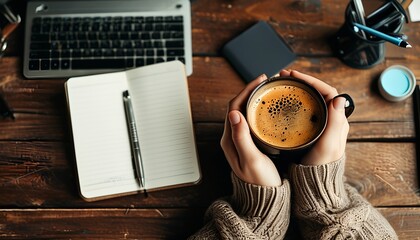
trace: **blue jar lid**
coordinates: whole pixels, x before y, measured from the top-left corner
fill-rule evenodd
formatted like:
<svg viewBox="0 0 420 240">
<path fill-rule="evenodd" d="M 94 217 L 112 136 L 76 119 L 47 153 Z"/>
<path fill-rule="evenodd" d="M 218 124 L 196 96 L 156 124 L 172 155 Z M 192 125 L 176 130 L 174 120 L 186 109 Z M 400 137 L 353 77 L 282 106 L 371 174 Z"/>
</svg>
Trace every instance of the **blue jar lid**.
<svg viewBox="0 0 420 240">
<path fill-rule="evenodd" d="M 386 69 L 381 75 L 379 81 L 379 88 L 380 92 L 384 98 L 390 101 L 400 101 L 405 99 L 411 95 L 414 90 L 416 84 L 416 80 L 412 71 L 407 68 L 403 66 L 398 65 L 394 65 Z"/>
</svg>

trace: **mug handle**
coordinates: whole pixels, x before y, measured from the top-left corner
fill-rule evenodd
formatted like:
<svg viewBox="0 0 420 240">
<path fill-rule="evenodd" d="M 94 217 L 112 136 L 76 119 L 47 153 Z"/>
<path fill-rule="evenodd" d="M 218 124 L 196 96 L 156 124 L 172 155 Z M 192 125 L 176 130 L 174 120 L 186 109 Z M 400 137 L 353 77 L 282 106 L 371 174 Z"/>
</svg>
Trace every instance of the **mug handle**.
<svg viewBox="0 0 420 240">
<path fill-rule="evenodd" d="M 346 99 L 345 110 L 345 116 L 348 118 L 353 112 L 355 108 L 355 105 L 353 100 L 350 96 L 350 95 L 343 93 L 344 94 L 340 94 L 334 97 L 333 99 L 340 97 L 342 97 Z"/>
</svg>

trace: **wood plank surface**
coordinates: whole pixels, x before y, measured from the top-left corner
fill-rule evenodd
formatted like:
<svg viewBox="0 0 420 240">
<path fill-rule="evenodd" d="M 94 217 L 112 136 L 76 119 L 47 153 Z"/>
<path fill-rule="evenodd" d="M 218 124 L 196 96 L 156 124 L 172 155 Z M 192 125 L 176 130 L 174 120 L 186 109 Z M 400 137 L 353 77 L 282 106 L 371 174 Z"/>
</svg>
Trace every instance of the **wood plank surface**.
<svg viewBox="0 0 420 240">
<path fill-rule="evenodd" d="M 118 206 L 153 207 L 203 207 L 207 206 L 218 197 L 230 194 L 231 187 L 229 174 L 230 170 L 217 141 L 198 141 L 199 156 L 203 174 L 202 182 L 196 186 L 153 192 L 146 198 L 141 194 L 90 203 L 85 202 L 79 197 L 77 187 L 77 179 L 74 163 L 69 154 L 71 150 L 63 143 L 36 141 L 38 142 L 0 142 L 0 148 L 3 149 L 0 158 L 0 184 L 3 194 L 0 195 L 0 206 L 28 208 L 39 207 L 46 207 L 50 208 L 59 207 L 114 207 Z M 379 207 L 388 206 L 413 206 L 420 205 L 419 188 L 416 169 L 414 143 L 353 142 L 348 142 L 347 147 L 347 162 L 346 175 L 350 184 L 354 186 L 374 205 Z"/>
<path fill-rule="evenodd" d="M 0 225 L 0 237 L 10 239 L 34 238 L 39 239 L 137 239 L 184 239 L 195 232 L 203 223 L 202 215 L 204 209 L 188 208 L 190 209 L 137 209 L 130 207 L 125 208 L 85 209 L 30 209 L 26 210 L 18 209 L 10 209 L 0 212 L 0 223 L 7 223 L 7 225 Z M 418 220 L 420 217 L 420 210 L 417 208 L 378 208 L 379 212 L 385 216 L 393 227 L 401 240 L 411 240 L 420 239 L 420 231 Z M 297 239 L 297 232 L 288 232 L 287 239 Z"/>
<path fill-rule="evenodd" d="M 14 203 L 19 206 L 44 206 L 53 207 L 57 204 L 82 206 L 84 202 L 78 199 L 74 163 L 71 144 L 71 135 L 66 114 L 63 80 L 54 81 L 48 80 L 25 80 L 19 77 L 13 78 L 4 77 L 1 81 L 3 93 L 16 112 L 16 120 L 5 119 L 0 126 L 0 143 L 3 147 L 2 163 L 7 166 L 2 172 L 3 182 L 7 182 L 8 199 L 0 202 L 6 205 L 23 192 L 26 197 Z M 373 159 L 375 164 L 388 163 L 382 156 L 370 156 L 377 152 L 372 149 L 383 149 L 381 143 L 352 142 L 357 140 L 370 141 L 392 139 L 414 141 L 414 126 L 412 117 L 412 103 L 409 99 L 400 103 L 388 103 L 375 93 L 370 91 L 371 79 L 379 69 L 364 71 L 365 77 L 354 78 L 356 70 L 341 66 L 337 59 L 330 59 L 337 68 L 303 58 L 293 64 L 295 68 L 318 77 L 342 91 L 352 95 L 356 103 L 356 111 L 350 118 L 349 146 L 356 145 L 354 151 L 347 151 L 349 159 L 358 159 L 358 153 L 365 157 Z M 222 131 L 227 102 L 246 85 L 234 72 L 223 58 L 213 58 L 209 60 L 205 57 L 194 57 L 194 64 L 198 73 L 189 78 L 191 101 L 197 139 L 200 144 L 199 152 L 204 170 L 209 168 L 216 172 L 219 167 L 228 165 L 205 165 L 213 158 L 224 159 L 218 144 Z M 378 194 L 375 189 L 388 189 L 398 178 L 387 179 L 382 181 L 375 175 L 368 177 L 367 182 L 372 182 L 370 187 L 363 187 L 363 194 L 373 200 L 386 198 L 385 205 L 410 204 L 420 204 L 414 190 L 407 187 L 398 194 L 393 193 L 388 197 L 389 192 L 385 191 Z M 209 203 L 206 191 L 209 186 L 214 188 L 213 183 L 204 178 L 205 185 L 187 190 L 188 194 L 184 192 L 170 194 L 175 198 L 166 198 L 166 193 L 155 193 L 163 197 L 156 201 L 143 200 L 137 205 L 159 204 L 166 206 L 171 205 L 174 199 L 185 206 L 193 202 L 201 206 Z M 396 150 L 397 155 L 391 155 L 390 160 L 404 159 L 412 171 L 403 173 L 404 179 L 416 179 L 415 156 L 412 144 L 406 142 L 407 146 Z M 17 58 L 6 58 L 6 62 L 16 70 Z M 370 170 L 363 168 L 359 175 L 354 175 L 354 179 L 365 176 Z M 208 152 L 209 145 L 218 149 L 217 154 Z M 334 72 L 347 71 L 347 74 L 340 73 L 341 79 L 334 76 Z M 219 196 L 227 190 L 216 191 L 214 196 Z M 126 201 L 131 205 L 134 197 L 128 197 Z M 114 204 L 122 200 L 111 201 L 104 204 Z M 205 202 L 193 201 L 197 196 Z M 394 166 L 398 166 L 399 162 L 393 162 Z M 19 180 L 17 185 L 13 179 Z M 391 144 L 385 150 L 395 145 Z M 194 192 L 199 188 L 199 194 Z M 209 70 L 206 75 L 204 69 Z M 360 186 L 367 185 L 363 182 Z"/>
<path fill-rule="evenodd" d="M 344 14 L 348 1 L 344 0 L 311 0 L 307 1 L 293 0 L 284 0 L 280 1 L 264 0 L 217 1 L 213 0 L 193 0 L 191 7 L 193 50 L 194 55 L 203 56 L 215 56 L 220 55 L 220 50 L 224 44 L 258 21 L 263 20 L 269 22 L 299 56 L 325 57 L 333 55 L 327 40 L 336 33 L 344 22 Z M 416 48 L 402 51 L 402 49 L 386 42 L 386 53 L 387 57 L 407 59 L 417 59 L 420 54 L 420 49 Z M 10 37 L 10 46 L 6 52 L 6 56 L 21 56 L 23 49 L 23 23 Z M 410 45 L 420 46 L 420 33 L 416 23 L 409 23 L 404 25 L 404 32 L 409 38 Z M 10 4 L 14 10 L 24 16 L 27 0 L 12 0 Z"/>
<path fill-rule="evenodd" d="M 114 208 L 96 209 L 31 209 L 27 210 L 15 209 L 7 210 L 0 212 L 0 223 L 7 223 L 7 225 L 0 225 L 0 238 L 15 239 L 27 238 L 38 239 L 150 239 L 184 239 L 190 235 L 202 225 L 202 219 L 203 209 L 135 209 L 131 207 L 115 209 Z"/>
<path fill-rule="evenodd" d="M 356 131 L 351 131 L 349 138 L 377 139 L 382 138 L 414 138 L 413 107 L 411 98 L 402 102 L 392 103 L 385 100 L 379 95 L 376 82 L 379 75 L 386 67 L 395 64 L 402 64 L 411 68 L 415 74 L 420 76 L 420 66 L 408 60 L 389 60 L 373 69 L 362 71 L 344 66 L 336 58 L 328 58 L 315 61 L 307 58 L 300 58 L 289 67 L 314 76 L 337 88 L 339 92 L 346 92 L 354 98 L 356 109 L 354 113 L 349 119 L 351 124 L 357 124 Z M 6 121 L 5 125 L 0 126 L 1 139 L 15 139 L 20 137 L 14 134 L 27 134 L 26 139 L 31 137 L 37 139 L 57 139 L 57 134 L 63 134 L 58 131 L 52 131 L 56 128 L 67 129 L 66 105 L 64 89 L 64 80 L 24 80 L 20 73 L 8 73 L 6 69 L 19 69 L 19 60 L 15 58 L 2 58 L 4 67 L 0 71 L 0 92 L 9 103 L 16 113 L 16 121 Z M 223 122 L 226 111 L 227 103 L 246 85 L 230 66 L 224 58 L 194 57 L 194 64 L 195 72 L 189 79 L 190 95 L 194 122 Z M 29 129 L 32 121 L 39 121 L 31 126 L 36 129 Z M 14 128 L 19 128 L 20 131 L 9 131 Z M 43 127 L 53 127 L 45 131 Z M 35 115 L 27 117 L 27 113 Z M 56 136 L 47 136 L 52 133 Z"/>
<path fill-rule="evenodd" d="M 401 240 L 403 239 L 420 240 L 420 229 L 418 225 L 418 219 L 420 219 L 420 213 L 419 208 L 406 208 L 400 207 L 402 208 L 380 208 L 378 209 L 382 215 L 384 215 L 393 227 Z"/>
<path fill-rule="evenodd" d="M 302 55 L 312 55 L 317 56 L 332 55 L 331 48 L 326 43 L 331 36 L 334 35 L 344 22 L 344 14 L 348 1 L 340 1 L 330 0 L 324 1 L 316 0 L 302 1 L 288 0 L 276 1 L 266 0 L 254 1 L 250 0 L 238 1 L 226 1 L 198 0 L 192 4 L 192 18 L 194 49 L 194 54 L 219 54 L 218 50 L 228 41 L 240 33 L 259 20 L 264 20 L 269 22 L 286 41 L 297 54 Z M 420 49 L 416 48 L 404 51 L 399 48 L 387 43 L 387 56 L 411 59 L 417 59 L 420 53 Z M 409 23 L 404 26 L 404 32 L 409 37 L 410 43 L 414 46 L 420 45 L 420 33 L 417 29 L 416 23 Z"/>
<path fill-rule="evenodd" d="M 383 99 L 378 92 L 377 81 L 381 72 L 391 65 L 398 64 L 408 66 L 419 79 L 420 73 L 420 23 L 409 23 L 404 25 L 404 32 L 413 48 L 408 50 L 386 43 L 386 59 L 373 68 L 362 70 L 348 67 L 335 57 L 328 42 L 343 24 L 347 0 L 311 0 L 307 1 L 295 0 L 240 0 L 236 1 L 192 0 L 193 75 L 188 78 L 194 125 L 203 177 L 201 183 L 196 186 L 152 192 L 146 197 L 140 194 L 89 203 L 82 200 L 78 194 L 77 177 L 64 90 L 65 79 L 49 79 L 29 80 L 22 77 L 23 24 L 11 35 L 5 57 L 0 58 L 0 93 L 15 112 L 15 119 L 1 119 L 0 126 L 0 239 L 101 239 L 106 238 L 183 239 L 202 226 L 203 215 L 207 206 L 217 198 L 231 194 L 230 170 L 219 144 L 228 102 L 246 85 L 220 51 L 224 44 L 260 20 L 265 20 L 280 34 L 298 56 L 297 60 L 287 67 L 315 76 L 353 97 L 357 108 L 349 119 L 350 129 L 347 147 L 346 177 L 349 182 L 386 217 L 402 239 L 420 239 L 420 189 L 415 144 L 419 139 L 414 130 L 412 98 L 396 103 L 390 103 Z M 10 6 L 24 17 L 27 0 L 11 0 Z"/>
</svg>

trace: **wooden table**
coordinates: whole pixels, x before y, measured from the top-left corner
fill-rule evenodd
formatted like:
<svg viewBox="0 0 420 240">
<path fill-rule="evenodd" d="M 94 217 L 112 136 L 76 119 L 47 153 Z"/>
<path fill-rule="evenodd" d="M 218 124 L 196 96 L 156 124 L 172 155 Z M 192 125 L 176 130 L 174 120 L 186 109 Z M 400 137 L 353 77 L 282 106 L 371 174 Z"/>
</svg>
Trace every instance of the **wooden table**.
<svg viewBox="0 0 420 240">
<path fill-rule="evenodd" d="M 90 203 L 83 201 L 78 194 L 77 180 L 63 86 L 65 79 L 26 80 L 22 75 L 23 24 L 13 35 L 6 57 L 0 59 L 0 92 L 15 111 L 15 120 L 5 119 L 0 120 L 0 238 L 6 239 L 25 238 L 147 238 L 183 239 L 201 227 L 204 211 L 213 200 L 231 193 L 229 174 L 230 170 L 219 144 L 222 131 L 227 102 L 246 85 L 220 53 L 222 45 L 259 20 L 267 20 L 298 55 L 298 59 L 288 67 L 315 76 L 336 87 L 339 92 L 349 93 L 355 99 L 356 111 L 349 119 L 351 127 L 348 140 L 346 173 L 349 182 L 385 216 L 402 239 L 420 239 L 420 202 L 416 158 L 416 140 L 412 98 L 396 103 L 387 102 L 379 94 L 376 85 L 379 74 L 387 67 L 396 64 L 401 64 L 410 68 L 416 76 L 420 76 L 420 23 L 408 23 L 403 29 L 414 49 L 405 50 L 386 43 L 386 59 L 381 64 L 366 70 L 350 68 L 333 56 L 327 39 L 338 30 L 344 20 L 344 11 L 348 1 L 318 0 L 305 1 L 245 0 L 226 1 L 218 0 L 197 0 L 192 2 L 193 52 L 194 74 L 188 78 L 196 137 L 203 174 L 202 182 L 195 186 L 150 193 L 147 199 L 141 194 Z M 20 12 L 24 12 L 25 0 L 16 0 L 14 4 Z"/>
</svg>

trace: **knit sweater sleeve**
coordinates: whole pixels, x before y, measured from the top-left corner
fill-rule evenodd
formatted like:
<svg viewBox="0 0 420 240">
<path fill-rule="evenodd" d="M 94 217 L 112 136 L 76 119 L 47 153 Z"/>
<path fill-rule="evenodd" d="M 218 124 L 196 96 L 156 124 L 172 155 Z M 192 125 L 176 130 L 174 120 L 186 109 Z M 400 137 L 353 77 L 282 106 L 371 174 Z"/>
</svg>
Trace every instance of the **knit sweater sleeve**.
<svg viewBox="0 0 420 240">
<path fill-rule="evenodd" d="M 280 239 L 284 237 L 288 227 L 290 215 L 290 185 L 288 181 L 284 180 L 281 186 L 261 186 L 247 183 L 238 178 L 233 172 L 231 175 L 233 186 L 233 192 L 232 196 L 222 199 L 216 200 L 208 209 L 205 215 L 205 226 L 192 236 L 189 239 Z"/>
<path fill-rule="evenodd" d="M 294 192 L 294 213 L 299 222 L 302 234 L 305 239 L 398 239 L 394 230 L 384 217 L 366 200 L 352 187 L 344 182 L 344 176 L 345 156 L 339 160 L 335 162 L 323 165 L 316 166 L 292 165 L 290 173 Z"/>
</svg>

